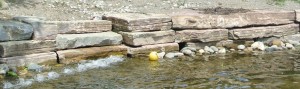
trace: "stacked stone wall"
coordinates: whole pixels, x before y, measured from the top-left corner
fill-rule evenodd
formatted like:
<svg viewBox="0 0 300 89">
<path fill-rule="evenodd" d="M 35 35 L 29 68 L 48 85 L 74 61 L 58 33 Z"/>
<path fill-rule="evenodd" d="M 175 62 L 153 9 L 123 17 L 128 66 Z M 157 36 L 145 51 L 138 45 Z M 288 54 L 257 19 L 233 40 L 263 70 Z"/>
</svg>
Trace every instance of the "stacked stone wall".
<svg viewBox="0 0 300 89">
<path fill-rule="evenodd" d="M 171 14 L 129 13 L 108 14 L 103 16 L 103 20 L 89 20 L 67 21 L 49 21 L 41 17 L 25 16 L 15 17 L 10 20 L 0 20 L 0 62 L 9 64 L 13 66 L 23 66 L 29 63 L 40 63 L 50 61 L 54 63 L 63 63 L 67 64 L 77 62 L 83 59 L 90 59 L 112 55 L 126 54 L 133 55 L 146 55 L 152 51 L 164 51 L 168 52 L 175 51 L 179 51 L 179 44 L 184 43 L 188 46 L 217 45 L 223 45 L 227 43 L 232 43 L 236 41 L 247 43 L 259 40 L 273 38 L 285 38 L 300 42 L 299 30 L 300 16 L 300 10 L 290 11 L 277 11 L 255 10 L 244 12 L 225 14 L 208 14 L 202 13 L 196 10 L 190 10 Z"/>
</svg>

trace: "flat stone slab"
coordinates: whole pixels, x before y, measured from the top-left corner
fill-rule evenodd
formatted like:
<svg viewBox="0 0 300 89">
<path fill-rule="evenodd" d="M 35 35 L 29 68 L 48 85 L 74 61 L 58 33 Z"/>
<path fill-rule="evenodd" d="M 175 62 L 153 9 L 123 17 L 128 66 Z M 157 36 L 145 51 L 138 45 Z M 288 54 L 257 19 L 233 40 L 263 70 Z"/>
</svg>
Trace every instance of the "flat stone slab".
<svg viewBox="0 0 300 89">
<path fill-rule="evenodd" d="M 300 34 L 299 33 L 297 34 L 284 36 L 283 38 L 286 40 L 290 40 L 300 42 Z"/>
<path fill-rule="evenodd" d="M 112 27 L 112 23 L 110 21 L 102 20 L 86 20 L 68 21 L 44 21 L 43 19 L 36 17 L 37 18 L 31 17 L 33 18 L 27 17 L 29 18 L 21 17 L 16 17 L 13 19 L 20 21 L 31 24 L 34 28 L 34 32 L 33 39 L 38 40 L 43 40 L 48 39 L 52 40 L 55 39 L 56 35 L 59 34 L 70 34 L 91 33 L 95 33 L 111 31 Z"/>
<path fill-rule="evenodd" d="M 79 34 L 61 34 L 57 35 L 56 40 L 56 48 L 59 49 L 64 49 L 77 48 L 84 47 L 101 46 L 118 45 L 122 43 L 122 35 L 118 34 L 114 32 L 103 32 L 101 33 L 97 33 Z"/>
<path fill-rule="evenodd" d="M 168 15 L 162 14 L 150 14 L 132 13 L 119 13 L 117 14 L 110 14 L 103 16 L 103 19 L 107 20 L 112 21 L 114 29 L 114 31 L 125 31 L 129 32 L 142 31 L 152 31 L 169 29 L 171 26 L 171 19 Z"/>
<path fill-rule="evenodd" d="M 258 27 L 244 28 L 237 29 L 233 29 L 229 31 L 230 35 L 229 35 L 231 39 L 251 39 L 255 38 L 272 37 L 281 37 L 283 36 L 295 34 L 299 32 L 299 24 L 290 24 L 286 25 L 276 26 Z"/>
<path fill-rule="evenodd" d="M 114 32 L 118 32 L 122 31 L 127 32 L 141 32 L 156 31 L 160 31 L 171 30 L 172 24 L 171 22 L 167 22 L 167 23 L 154 24 L 148 25 L 142 25 L 130 26 L 126 26 L 115 24 L 113 24 L 113 28 L 114 26 L 113 30 Z"/>
<path fill-rule="evenodd" d="M 128 47 L 120 45 L 122 46 L 111 46 L 97 47 L 81 48 L 77 49 L 73 49 L 57 51 L 58 56 L 59 60 L 59 63 L 68 64 L 73 63 L 77 63 L 81 60 L 93 59 L 101 57 L 104 57 L 112 55 L 126 55 L 127 53 L 127 48 Z"/>
<path fill-rule="evenodd" d="M 128 47 L 128 54 L 132 56 L 143 55 L 143 56 L 147 55 L 151 52 L 153 51 L 160 52 L 163 48 L 165 51 L 166 52 L 179 51 L 179 44 L 177 43 L 167 43 L 163 44 L 159 44 L 151 45 L 147 45 L 139 47 Z"/>
<path fill-rule="evenodd" d="M 0 61 L 4 63 L 9 65 L 10 66 L 25 66 L 31 63 L 42 63 L 47 62 L 47 64 L 57 63 L 57 56 L 55 52 L 48 52 L 46 53 L 41 53 L 26 55 L 20 56 L 8 57 L 4 58 L 0 58 Z"/>
<path fill-rule="evenodd" d="M 0 21 L 0 42 L 7 41 L 13 41 L 22 40 L 26 40 L 30 39 L 33 33 L 33 28 L 32 26 L 28 24 L 15 21 Z"/>
<path fill-rule="evenodd" d="M 293 23 L 295 19 L 295 12 L 293 11 L 272 11 L 256 10 L 255 10 L 243 13 L 234 13 L 226 15 L 206 14 L 191 14 L 181 15 L 183 14 L 177 15 L 173 15 L 172 17 L 173 27 L 171 28 L 178 29 L 199 29 L 218 28 L 227 28 L 240 27 L 253 26 L 272 25 L 277 25 Z"/>
<path fill-rule="evenodd" d="M 17 56 L 21 56 L 31 54 L 42 53 L 47 52 L 54 51 L 55 47 L 55 41 L 53 40 L 37 41 L 39 40 L 28 40 L 26 41 L 14 41 L 4 42 L 0 42 L 0 57 L 6 57 Z"/>
<path fill-rule="evenodd" d="M 299 22 L 300 22 L 300 10 L 295 10 L 296 14 L 296 21 Z"/>
<path fill-rule="evenodd" d="M 228 39 L 228 30 L 226 29 L 210 29 L 208 30 L 188 30 L 176 31 L 175 40 L 175 42 L 204 42 L 208 42 L 224 40 Z"/>
<path fill-rule="evenodd" d="M 123 32 L 119 33 L 122 34 L 124 41 L 125 44 L 132 46 L 139 46 L 146 45 L 157 44 L 166 43 L 170 43 L 174 42 L 175 32 L 176 31 L 171 30 L 167 30 L 169 31 L 162 31 L 146 32 Z"/>
</svg>

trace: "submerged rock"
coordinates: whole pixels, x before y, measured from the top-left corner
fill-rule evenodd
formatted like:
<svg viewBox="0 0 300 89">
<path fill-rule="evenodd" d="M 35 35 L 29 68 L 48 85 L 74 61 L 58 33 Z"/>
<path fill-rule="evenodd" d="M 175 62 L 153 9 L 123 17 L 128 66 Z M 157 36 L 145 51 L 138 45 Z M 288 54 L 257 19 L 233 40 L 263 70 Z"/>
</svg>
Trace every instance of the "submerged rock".
<svg viewBox="0 0 300 89">
<path fill-rule="evenodd" d="M 190 56 L 194 56 L 195 54 L 196 53 L 191 50 L 187 49 L 182 49 L 181 52 L 186 55 Z"/>
<path fill-rule="evenodd" d="M 8 65 L 4 64 L 0 64 L 0 75 L 3 74 L 7 74 L 5 73 L 9 71 L 9 69 Z"/>
<path fill-rule="evenodd" d="M 37 72 L 41 72 L 43 69 L 43 67 L 39 65 L 34 63 L 31 63 L 27 66 L 28 70 L 36 71 Z"/>
<path fill-rule="evenodd" d="M 169 53 L 168 53 L 164 56 L 167 58 L 171 59 L 177 57 L 183 56 L 185 54 L 178 52 L 174 52 L 176 53 L 171 52 Z"/>
</svg>

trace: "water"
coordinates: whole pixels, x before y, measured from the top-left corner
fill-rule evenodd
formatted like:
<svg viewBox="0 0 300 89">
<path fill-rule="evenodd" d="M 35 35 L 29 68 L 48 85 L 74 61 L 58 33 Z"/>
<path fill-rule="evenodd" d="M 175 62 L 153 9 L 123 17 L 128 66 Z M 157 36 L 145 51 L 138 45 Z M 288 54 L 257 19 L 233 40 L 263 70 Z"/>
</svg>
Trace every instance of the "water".
<svg viewBox="0 0 300 89">
<path fill-rule="evenodd" d="M 294 64 L 295 60 L 300 60 L 300 51 L 288 51 L 286 52 L 264 53 L 257 53 L 256 55 L 246 54 L 240 54 L 236 53 L 223 55 L 199 56 L 194 58 L 188 57 L 184 57 L 177 59 L 165 59 L 158 61 L 150 61 L 146 58 L 137 58 L 133 59 L 127 58 L 125 59 L 113 56 L 99 60 L 92 60 L 73 65 L 64 66 L 64 67 L 52 70 L 46 74 L 40 73 L 40 78 L 36 78 L 30 82 L 30 78 L 21 80 L 19 79 L 22 83 L 7 81 L 4 83 L 4 87 L 15 86 L 23 86 L 20 88 L 33 89 L 38 89 L 42 88 L 53 89 L 108 89 L 117 89 L 121 88 L 130 89 L 138 89 L 142 88 L 147 89 L 172 88 L 186 88 L 193 89 L 197 88 L 208 89 L 251 89 L 255 88 L 262 89 L 296 89 L 300 87 L 300 72 L 294 71 Z M 22 85 L 25 81 L 29 81 L 26 84 Z M 37 81 L 41 78 L 41 82 Z"/>
</svg>

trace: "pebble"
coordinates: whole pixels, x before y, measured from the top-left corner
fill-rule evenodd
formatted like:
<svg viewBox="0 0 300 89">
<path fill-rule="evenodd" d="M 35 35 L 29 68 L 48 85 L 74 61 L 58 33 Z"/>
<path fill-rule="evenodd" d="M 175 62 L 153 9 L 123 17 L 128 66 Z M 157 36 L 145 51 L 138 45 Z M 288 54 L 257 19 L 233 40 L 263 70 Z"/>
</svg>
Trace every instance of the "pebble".
<svg viewBox="0 0 300 89">
<path fill-rule="evenodd" d="M 224 48 L 220 48 L 220 51 L 219 49 L 218 53 L 223 54 L 227 53 L 226 52 L 226 49 Z"/>
<path fill-rule="evenodd" d="M 204 47 L 205 52 L 210 53 L 214 53 L 214 50 L 207 46 Z"/>
<path fill-rule="evenodd" d="M 197 49 L 192 47 L 185 47 L 181 49 L 187 49 L 192 51 L 195 52 L 197 51 Z"/>
<path fill-rule="evenodd" d="M 244 50 L 246 48 L 245 45 L 239 45 L 236 47 L 240 50 Z"/>
<path fill-rule="evenodd" d="M 193 56 L 194 56 L 195 53 L 192 51 L 188 49 L 182 49 L 181 52 L 186 55 Z"/>
<path fill-rule="evenodd" d="M 204 52 L 205 54 L 205 50 L 203 49 L 201 49 L 198 51 L 201 56 Z"/>
<path fill-rule="evenodd" d="M 157 53 L 159 59 L 163 59 L 166 53 L 164 52 L 159 52 L 161 53 Z"/>
<path fill-rule="evenodd" d="M 268 47 L 264 50 L 267 52 L 271 52 L 276 51 L 276 48 L 272 47 Z"/>
<path fill-rule="evenodd" d="M 6 74 L 7 71 L 9 71 L 9 69 L 8 65 L 4 64 L 0 64 L 0 74 Z"/>
<path fill-rule="evenodd" d="M 250 46 L 254 49 L 258 49 L 262 51 L 266 50 L 265 49 L 265 46 L 263 42 L 255 42 Z"/>
<path fill-rule="evenodd" d="M 215 46 L 210 46 L 210 47 L 214 52 L 218 52 L 220 50 Z"/>
<path fill-rule="evenodd" d="M 289 49 L 295 49 L 293 45 L 289 43 L 286 43 L 285 46 L 286 47 Z"/>
<path fill-rule="evenodd" d="M 178 53 L 169 52 L 171 53 L 168 53 L 164 56 L 167 58 L 171 59 L 177 57 L 185 55 L 182 53 L 176 52 Z"/>
<path fill-rule="evenodd" d="M 37 72 L 41 72 L 43 68 L 43 67 L 39 65 L 34 63 L 30 63 L 27 67 L 28 67 L 28 70 L 32 70 Z"/>
</svg>

